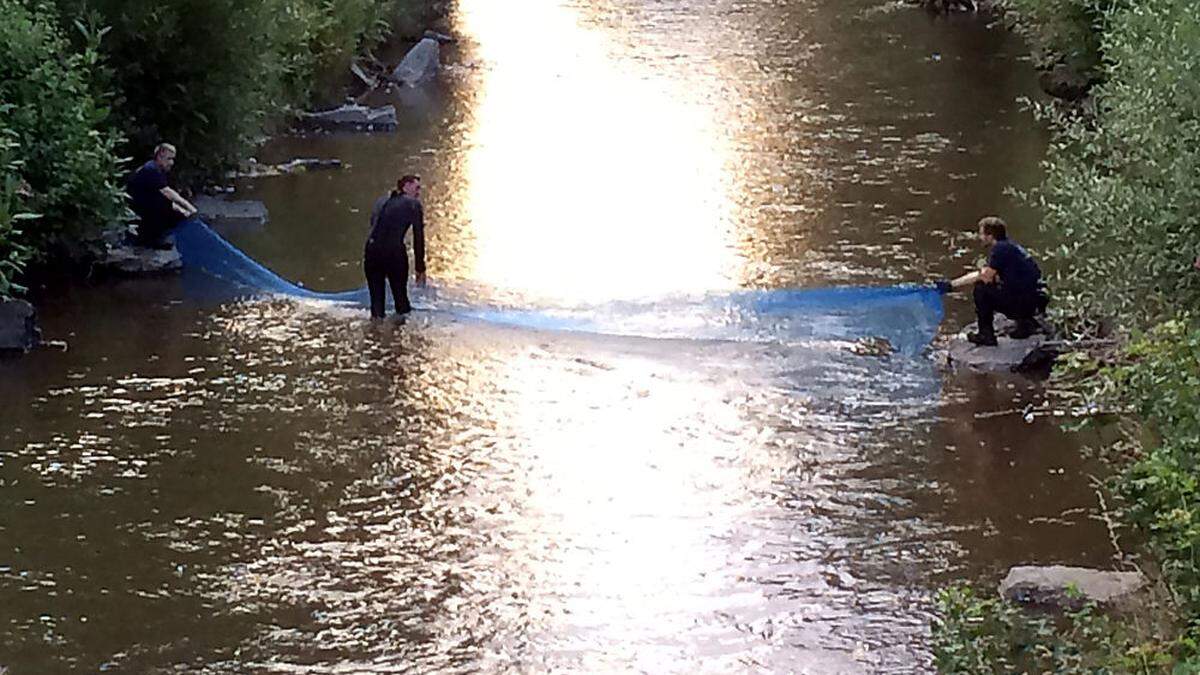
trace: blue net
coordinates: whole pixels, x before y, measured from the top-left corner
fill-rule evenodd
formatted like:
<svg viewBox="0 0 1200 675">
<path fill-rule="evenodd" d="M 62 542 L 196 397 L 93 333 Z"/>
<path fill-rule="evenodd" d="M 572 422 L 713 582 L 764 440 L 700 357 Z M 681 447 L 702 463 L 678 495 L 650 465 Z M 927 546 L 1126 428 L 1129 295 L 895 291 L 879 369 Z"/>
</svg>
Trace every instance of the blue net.
<svg viewBox="0 0 1200 675">
<path fill-rule="evenodd" d="M 924 349 L 934 337 L 943 318 L 942 298 L 936 290 L 926 286 L 904 285 L 899 286 L 761 290 L 670 297 L 642 302 L 623 301 L 566 307 L 518 308 L 481 305 L 456 296 L 452 288 L 441 289 L 436 300 L 413 303 L 419 309 L 443 312 L 484 321 L 542 330 L 560 330 L 652 338 L 768 342 L 798 342 L 885 339 L 898 351 L 912 355 Z M 234 286 L 245 294 L 269 294 L 369 306 L 369 296 L 365 287 L 342 292 L 317 292 L 289 282 L 244 254 L 201 222 L 195 219 L 178 226 L 174 234 L 186 267 L 204 271 L 217 282 Z"/>
</svg>

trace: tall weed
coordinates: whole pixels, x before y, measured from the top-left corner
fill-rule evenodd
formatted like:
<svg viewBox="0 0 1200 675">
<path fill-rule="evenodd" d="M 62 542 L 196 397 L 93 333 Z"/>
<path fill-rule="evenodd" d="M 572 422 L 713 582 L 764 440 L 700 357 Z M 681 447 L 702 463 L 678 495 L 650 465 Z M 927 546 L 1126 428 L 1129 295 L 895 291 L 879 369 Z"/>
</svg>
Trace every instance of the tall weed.
<svg viewBox="0 0 1200 675">
<path fill-rule="evenodd" d="M 118 178 L 121 166 L 115 150 L 121 138 L 108 130 L 108 107 L 95 88 L 93 77 L 99 60 L 97 34 L 79 51 L 71 50 L 50 8 L 40 4 L 31 8 L 15 0 L 0 0 L 0 142 L 3 182 L 0 186 L 0 297 L 13 292 L 15 279 L 27 263 L 59 248 L 70 247 L 93 237 L 104 227 L 121 219 L 126 211 Z"/>
</svg>

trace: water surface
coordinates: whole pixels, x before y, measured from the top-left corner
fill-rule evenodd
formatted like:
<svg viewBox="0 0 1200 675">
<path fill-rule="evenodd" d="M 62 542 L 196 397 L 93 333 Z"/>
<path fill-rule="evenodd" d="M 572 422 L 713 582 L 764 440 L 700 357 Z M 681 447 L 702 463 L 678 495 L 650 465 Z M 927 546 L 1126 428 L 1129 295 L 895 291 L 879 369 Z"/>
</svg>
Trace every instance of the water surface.
<svg viewBox="0 0 1200 675">
<path fill-rule="evenodd" d="M 1111 554 L 1076 438 L 1043 419 L 977 416 L 1021 407 L 1041 394 L 1026 380 L 945 374 L 928 354 L 891 354 L 837 335 L 794 341 L 628 337 L 500 325 L 448 313 L 417 313 L 404 324 L 367 322 L 364 311 L 302 300 L 213 297 L 194 276 L 63 289 L 42 305 L 46 333 L 70 346 L 0 363 L 0 663 L 17 672 L 428 672 L 433 671 L 928 672 L 931 592 L 960 576 L 993 583 L 1012 563 L 1106 564 Z M 984 212 L 1008 215 L 1024 242 L 1044 242 L 1003 188 L 1033 184 L 1046 138 L 1015 100 L 1034 93 L 1035 79 L 1015 38 L 974 18 L 946 20 L 887 4 L 817 0 L 529 2 L 519 13 L 489 0 L 459 0 L 443 79 L 432 91 L 397 96 L 404 124 L 396 133 L 277 139 L 262 150 L 262 161 L 308 156 L 343 158 L 349 169 L 238 182 L 241 195 L 267 201 L 272 221 L 260 230 L 226 232 L 232 242 L 285 276 L 322 291 L 357 287 L 366 210 L 401 172 L 424 176 L 431 277 L 469 302 L 535 313 L 762 290 L 919 282 L 958 271 L 979 257 L 968 229 Z M 949 300 L 950 326 L 966 317 L 966 301 Z"/>
</svg>

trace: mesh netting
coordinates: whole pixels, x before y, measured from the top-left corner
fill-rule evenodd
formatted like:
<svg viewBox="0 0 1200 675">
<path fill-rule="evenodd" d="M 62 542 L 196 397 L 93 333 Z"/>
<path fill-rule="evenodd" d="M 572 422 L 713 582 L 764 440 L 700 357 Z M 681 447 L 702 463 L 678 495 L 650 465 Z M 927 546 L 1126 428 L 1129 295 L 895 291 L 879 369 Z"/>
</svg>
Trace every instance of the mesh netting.
<svg viewBox="0 0 1200 675">
<path fill-rule="evenodd" d="M 456 297 L 453 288 L 439 288 L 438 299 L 423 306 L 418 299 L 416 307 L 485 321 L 544 330 L 564 330 L 657 338 L 787 342 L 821 340 L 886 339 L 896 350 L 916 354 L 931 342 L 943 317 L 942 299 L 936 290 L 922 286 L 903 285 L 884 287 L 850 287 L 765 290 L 669 297 L 643 302 L 618 301 L 596 305 L 565 307 L 520 308 L 485 306 Z M 202 270 L 220 283 L 231 284 L 248 294 L 271 294 L 367 306 L 370 300 L 365 288 L 333 293 L 314 291 L 287 281 L 243 253 L 200 221 L 192 220 L 176 228 L 175 239 L 187 268 Z"/>
</svg>

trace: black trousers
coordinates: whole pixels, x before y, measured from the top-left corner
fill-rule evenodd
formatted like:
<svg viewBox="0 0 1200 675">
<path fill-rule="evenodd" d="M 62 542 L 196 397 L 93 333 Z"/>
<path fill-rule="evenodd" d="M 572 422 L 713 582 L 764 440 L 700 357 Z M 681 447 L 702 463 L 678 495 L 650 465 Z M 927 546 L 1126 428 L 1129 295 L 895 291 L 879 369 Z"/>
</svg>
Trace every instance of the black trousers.
<svg viewBox="0 0 1200 675">
<path fill-rule="evenodd" d="M 184 220 L 183 214 L 168 206 L 160 208 L 151 208 L 140 211 L 135 210 L 141 220 L 138 224 L 136 242 L 140 244 L 155 244 L 161 242 L 168 232 Z"/>
<path fill-rule="evenodd" d="M 1028 321 L 1045 308 L 1045 295 L 1039 290 L 1018 291 L 1005 288 L 1002 284 L 996 283 L 988 284 L 976 282 L 973 294 L 979 330 L 982 334 L 994 334 L 994 315 L 998 312 L 1016 321 Z"/>
<path fill-rule="evenodd" d="M 386 285 L 390 284 L 397 314 L 405 314 L 412 310 L 407 294 L 408 266 L 407 252 L 403 249 L 395 252 L 375 252 L 369 249 L 364 254 L 364 270 L 367 281 L 371 307 L 371 317 L 382 318 L 386 315 Z"/>
</svg>

